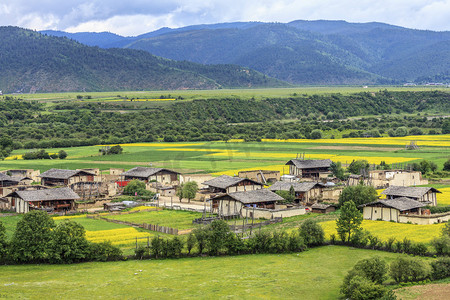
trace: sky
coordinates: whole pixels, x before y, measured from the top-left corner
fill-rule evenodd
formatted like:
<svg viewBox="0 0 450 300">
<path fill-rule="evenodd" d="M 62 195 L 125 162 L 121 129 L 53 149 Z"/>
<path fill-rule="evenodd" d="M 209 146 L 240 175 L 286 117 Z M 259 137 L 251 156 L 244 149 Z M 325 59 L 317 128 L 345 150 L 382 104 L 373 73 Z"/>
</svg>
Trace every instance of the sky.
<svg viewBox="0 0 450 300">
<path fill-rule="evenodd" d="M 98 32 L 107 31 L 126 36 L 133 36 L 156 30 L 163 27 L 177 28 L 189 25 L 244 21 L 279 22 L 284 23 L 296 20 L 344 20 L 350 22 L 381 22 L 410 28 L 443 31 L 450 30 L 450 0 L 225 0 L 85 0 L 0 0 L 0 26 L 12 25 L 37 30 L 59 30 L 71 32 Z"/>
</svg>

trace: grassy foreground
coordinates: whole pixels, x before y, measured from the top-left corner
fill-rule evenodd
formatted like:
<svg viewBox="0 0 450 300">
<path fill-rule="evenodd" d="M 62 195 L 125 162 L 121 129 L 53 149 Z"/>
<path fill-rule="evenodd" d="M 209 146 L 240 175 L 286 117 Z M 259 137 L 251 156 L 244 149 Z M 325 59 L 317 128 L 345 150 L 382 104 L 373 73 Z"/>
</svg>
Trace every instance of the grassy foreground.
<svg viewBox="0 0 450 300">
<path fill-rule="evenodd" d="M 165 260 L 152 260 L 100 263 L 87 263 L 71 265 L 40 265 L 0 266 L 0 297 L 40 299 L 69 298 L 128 298 L 177 298 L 227 298 L 248 299 L 252 298 L 291 299 L 336 299 L 339 295 L 339 287 L 346 273 L 359 260 L 377 255 L 385 259 L 389 262 L 402 254 L 391 253 L 338 246 L 326 246 L 295 254 L 273 255 L 247 255 L 231 257 L 214 257 Z"/>
</svg>

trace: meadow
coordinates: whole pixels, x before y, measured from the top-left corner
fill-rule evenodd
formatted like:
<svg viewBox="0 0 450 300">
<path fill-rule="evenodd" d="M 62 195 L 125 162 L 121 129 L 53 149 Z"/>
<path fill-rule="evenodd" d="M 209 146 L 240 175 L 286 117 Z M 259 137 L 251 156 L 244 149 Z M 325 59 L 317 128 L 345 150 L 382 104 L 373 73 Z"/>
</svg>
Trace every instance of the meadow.
<svg viewBox="0 0 450 300">
<path fill-rule="evenodd" d="M 25 168 L 38 169 L 42 172 L 52 168 L 72 169 L 85 168 L 99 168 L 104 171 L 113 168 L 120 168 L 129 169 L 135 166 L 145 166 L 164 167 L 186 173 L 204 173 L 236 175 L 241 170 L 261 169 L 278 170 L 284 175 L 290 171 L 284 163 L 301 155 L 308 159 L 324 159 L 328 158 L 340 162 L 344 165 L 349 164 L 354 159 L 365 159 L 372 164 L 378 164 L 383 161 L 389 164 L 405 164 L 425 159 L 434 161 L 441 170 L 444 162 L 450 157 L 450 134 L 434 136 L 414 136 L 399 138 L 363 138 L 303 140 L 264 140 L 260 142 L 243 142 L 236 140 L 229 142 L 147 143 L 122 144 L 123 154 L 102 156 L 99 151 L 103 145 L 92 146 L 48 149 L 49 153 L 63 149 L 69 154 L 65 160 L 24 160 L 20 157 L 29 150 L 15 150 L 10 158 L 0 162 L 0 169 L 10 169 Z M 421 150 L 405 150 L 405 146 L 412 140 L 416 141 Z"/>
<path fill-rule="evenodd" d="M 339 288 L 346 273 L 357 261 L 377 255 L 389 262 L 404 255 L 400 254 L 338 246 L 323 246 L 300 253 L 273 255 L 249 255 L 225 257 L 205 257 L 159 260 L 141 260 L 101 263 L 96 262 L 67 265 L 28 265 L 0 266 L 0 297 L 38 299 L 68 298 L 86 299 L 97 298 L 119 299 L 130 298 L 151 298 L 155 299 L 168 298 L 182 299 L 191 298 L 213 299 L 222 298 L 253 299 L 257 298 L 274 299 L 337 299 L 339 295 Z"/>
</svg>

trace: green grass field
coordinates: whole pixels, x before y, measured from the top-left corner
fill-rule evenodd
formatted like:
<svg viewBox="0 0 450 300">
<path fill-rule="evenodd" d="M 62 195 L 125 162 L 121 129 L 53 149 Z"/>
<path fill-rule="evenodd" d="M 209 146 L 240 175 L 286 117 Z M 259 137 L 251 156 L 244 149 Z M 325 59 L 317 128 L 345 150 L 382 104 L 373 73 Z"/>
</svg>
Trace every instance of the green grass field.
<svg viewBox="0 0 450 300">
<path fill-rule="evenodd" d="M 439 169 L 443 168 L 443 164 L 450 156 L 449 135 L 435 136 L 409 137 L 418 141 L 421 150 L 412 151 L 404 150 L 404 145 L 410 142 L 408 138 L 386 139 L 366 139 L 316 140 L 304 140 L 285 142 L 199 142 L 177 143 L 149 143 L 123 144 L 124 154 L 105 156 L 99 155 L 100 146 L 94 146 L 63 148 L 68 154 L 67 160 L 22 160 L 20 155 L 24 154 L 27 150 L 15 150 L 10 157 L 0 163 L 0 169 L 12 169 L 25 168 L 38 169 L 42 172 L 52 168 L 74 169 L 83 168 L 99 168 L 104 171 L 113 168 L 120 168 L 129 169 L 135 166 L 150 166 L 165 167 L 187 173 L 209 173 L 226 172 L 230 175 L 237 174 L 238 170 L 257 168 L 279 170 L 283 173 L 288 173 L 288 168 L 283 164 L 300 154 L 305 154 L 306 159 L 322 159 L 327 158 L 347 164 L 354 159 L 366 159 L 372 164 L 379 164 L 383 159 L 387 164 L 398 163 L 408 163 L 424 159 L 430 160 L 438 164 Z M 59 149 L 48 149 L 49 153 L 59 151 Z"/>
<path fill-rule="evenodd" d="M 337 299 L 339 295 L 339 287 L 346 273 L 357 261 L 377 255 L 390 262 L 401 254 L 334 246 L 325 246 L 300 253 L 277 255 L 249 255 L 230 257 L 215 257 L 99 263 L 86 263 L 70 265 L 42 265 L 0 266 L 0 297 L 38 299 L 74 298 L 79 299 L 95 298 L 116 299 L 150 298 L 155 299 L 182 299 L 191 298 L 214 299 L 220 298 L 253 299 L 257 298 L 272 299 Z"/>
</svg>

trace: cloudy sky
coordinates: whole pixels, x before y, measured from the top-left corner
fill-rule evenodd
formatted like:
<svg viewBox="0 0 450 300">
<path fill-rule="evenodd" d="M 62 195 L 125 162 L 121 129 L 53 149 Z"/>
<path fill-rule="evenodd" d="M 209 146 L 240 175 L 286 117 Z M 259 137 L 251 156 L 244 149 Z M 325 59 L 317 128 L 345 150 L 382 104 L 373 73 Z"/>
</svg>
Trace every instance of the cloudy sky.
<svg viewBox="0 0 450 300">
<path fill-rule="evenodd" d="M 327 19 L 332 20 L 345 20 L 351 22 L 364 22 L 377 21 L 417 29 L 442 30 L 450 30 L 450 0 L 225 0 L 86 0 L 0 0 L 0 25 L 11 25 L 40 30 L 49 29 L 73 32 L 88 31 L 108 31 L 127 36 L 145 33 L 164 27 L 174 28 L 197 24 L 205 24 L 225 22 L 245 21 L 287 22 L 300 19 L 307 20 Z"/>
</svg>

